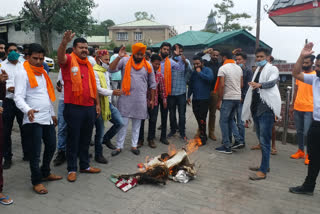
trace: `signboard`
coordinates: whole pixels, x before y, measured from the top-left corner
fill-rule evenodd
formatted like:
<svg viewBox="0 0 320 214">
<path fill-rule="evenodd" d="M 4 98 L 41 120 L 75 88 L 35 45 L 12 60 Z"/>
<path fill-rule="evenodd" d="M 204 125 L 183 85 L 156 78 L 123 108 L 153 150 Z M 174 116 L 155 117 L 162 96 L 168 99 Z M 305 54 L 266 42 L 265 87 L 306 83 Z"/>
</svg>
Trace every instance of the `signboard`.
<svg viewBox="0 0 320 214">
<path fill-rule="evenodd" d="M 0 25 L 0 33 L 6 33 L 7 31 L 7 26 L 6 25 L 2 25 L 1 27 Z"/>
</svg>

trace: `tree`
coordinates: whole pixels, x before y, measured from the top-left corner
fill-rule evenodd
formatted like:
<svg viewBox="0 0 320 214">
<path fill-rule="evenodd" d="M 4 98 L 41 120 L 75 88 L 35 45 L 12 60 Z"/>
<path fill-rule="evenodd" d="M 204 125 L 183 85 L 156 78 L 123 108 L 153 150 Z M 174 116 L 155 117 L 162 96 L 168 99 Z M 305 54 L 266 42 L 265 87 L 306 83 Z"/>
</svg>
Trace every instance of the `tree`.
<svg viewBox="0 0 320 214">
<path fill-rule="evenodd" d="M 145 19 L 147 20 L 154 21 L 155 19 L 155 18 L 151 13 L 150 16 L 147 12 L 143 11 L 139 11 L 139 12 L 134 13 L 134 15 L 137 21 Z"/>
<path fill-rule="evenodd" d="M 40 33 L 41 44 L 45 49 L 47 54 L 51 54 L 53 50 L 52 45 L 52 32 L 57 31 L 58 33 L 62 33 L 67 30 L 71 30 L 77 33 L 77 35 L 81 35 L 85 34 L 90 35 L 91 26 L 96 21 L 90 16 L 92 9 L 96 6 L 93 0 L 25 0 L 24 2 L 24 6 L 20 12 L 20 16 L 24 21 L 23 29 L 26 31 L 32 30 L 39 29 Z"/>
<path fill-rule="evenodd" d="M 252 27 L 247 25 L 241 25 L 238 21 L 241 19 L 248 19 L 252 17 L 249 14 L 245 13 L 233 13 L 230 11 L 234 6 L 233 0 L 222 0 L 222 1 L 219 5 L 219 3 L 214 4 L 215 11 L 208 16 L 208 18 L 216 17 L 218 18 L 218 22 L 216 23 L 218 31 L 219 32 L 223 32 L 237 30 L 241 29 L 252 30 Z M 215 32 L 213 33 L 218 33 L 216 32 Z"/>
<path fill-rule="evenodd" d="M 92 27 L 91 34 L 97 36 L 105 36 L 109 34 L 109 32 L 108 28 L 115 25 L 116 24 L 112 21 L 114 20 L 107 19 L 109 20 L 106 20 L 100 23 L 101 24 L 96 24 L 92 25 Z"/>
</svg>

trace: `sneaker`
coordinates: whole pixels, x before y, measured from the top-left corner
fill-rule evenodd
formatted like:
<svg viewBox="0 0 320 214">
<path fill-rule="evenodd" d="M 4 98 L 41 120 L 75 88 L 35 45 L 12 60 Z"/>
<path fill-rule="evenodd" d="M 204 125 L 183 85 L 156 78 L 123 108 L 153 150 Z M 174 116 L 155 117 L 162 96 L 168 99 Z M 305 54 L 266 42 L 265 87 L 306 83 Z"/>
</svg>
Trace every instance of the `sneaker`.
<svg viewBox="0 0 320 214">
<path fill-rule="evenodd" d="M 232 154 L 232 152 L 231 148 L 228 148 L 223 145 L 222 146 L 215 149 L 216 151 L 227 154 Z"/>
<path fill-rule="evenodd" d="M 136 155 L 139 155 L 140 154 L 140 150 L 138 149 L 131 149 L 131 152 Z"/>
<path fill-rule="evenodd" d="M 309 195 L 313 195 L 313 190 L 309 189 L 308 189 L 302 185 L 303 186 L 291 187 L 289 188 L 289 192 L 296 194 L 302 194 Z"/>
<path fill-rule="evenodd" d="M 53 162 L 54 164 L 54 166 L 58 166 L 63 164 L 66 160 L 66 156 L 65 151 L 59 150 L 56 157 Z"/>
<path fill-rule="evenodd" d="M 10 159 L 5 159 L 3 165 L 3 169 L 10 169 L 12 164 L 12 160 Z"/>
<path fill-rule="evenodd" d="M 176 133 L 176 132 L 171 131 L 168 135 L 167 137 L 169 138 L 174 136 Z"/>
<path fill-rule="evenodd" d="M 305 165 L 309 165 L 310 160 L 309 159 L 308 154 L 307 154 L 305 159 L 305 163 L 304 161 Z"/>
<path fill-rule="evenodd" d="M 230 147 L 233 149 L 241 149 L 245 147 L 244 143 L 241 143 L 237 141 L 235 141 L 235 143 Z"/>
<path fill-rule="evenodd" d="M 107 164 L 108 162 L 106 158 L 102 155 L 95 157 L 95 161 L 102 164 Z"/>
<path fill-rule="evenodd" d="M 111 142 L 111 140 L 107 139 L 109 140 L 105 140 L 101 143 L 105 145 L 110 149 L 113 150 L 117 149 L 116 148 Z"/>
<path fill-rule="evenodd" d="M 168 140 L 166 139 L 160 139 L 160 141 L 162 144 L 169 145 L 170 144 Z"/>
<path fill-rule="evenodd" d="M 302 149 L 297 149 L 299 150 L 294 154 L 290 156 L 290 158 L 295 159 L 300 159 L 305 157 L 305 155 L 304 151 L 300 150 Z"/>
</svg>

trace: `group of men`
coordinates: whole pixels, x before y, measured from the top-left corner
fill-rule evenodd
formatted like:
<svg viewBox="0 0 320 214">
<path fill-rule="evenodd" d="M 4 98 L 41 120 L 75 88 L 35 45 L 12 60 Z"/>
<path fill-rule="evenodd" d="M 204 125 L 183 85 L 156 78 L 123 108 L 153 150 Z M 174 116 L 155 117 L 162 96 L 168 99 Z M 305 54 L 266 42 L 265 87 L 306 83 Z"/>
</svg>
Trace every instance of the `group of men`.
<svg viewBox="0 0 320 214">
<path fill-rule="evenodd" d="M 158 112 L 160 107 L 161 121 L 160 142 L 168 146 L 170 138 L 179 132 L 181 139 L 188 141 L 185 130 L 186 118 L 186 105 L 192 103 L 192 109 L 198 124 L 198 131 L 195 137 L 201 139 L 201 145 L 205 145 L 208 137 L 216 141 L 215 132 L 216 109 L 220 110 L 220 125 L 222 136 L 222 145 L 215 150 L 232 155 L 232 149 L 245 148 L 245 127 L 253 121 L 262 153 L 262 159 L 259 167 L 249 167 L 256 172 L 248 177 L 252 180 L 265 179 L 270 169 L 270 158 L 272 131 L 276 118 L 280 118 L 281 108 L 281 100 L 278 86 L 279 72 L 277 68 L 268 62 L 270 55 L 268 49 L 258 48 L 255 53 L 257 67 L 254 73 L 246 66 L 247 54 L 238 49 L 233 52 L 208 49 L 193 56 L 193 68 L 183 54 L 183 46 L 179 44 L 172 45 L 165 42 L 161 45 L 159 54 L 152 54 L 143 43 L 137 43 L 132 46 L 132 55 L 128 56 L 124 47 L 119 48 L 111 60 L 108 50 L 96 50 L 93 58 L 88 57 L 88 42 L 82 38 L 74 39 L 75 33 L 66 30 L 57 54 L 60 71 L 57 83 L 54 87 L 43 64 L 45 51 L 39 44 L 31 44 L 27 46 L 22 61 L 15 44 L 0 43 L 1 75 L 1 92 L 5 97 L 0 113 L 3 119 L 3 126 L 0 143 L 5 145 L 0 152 L 0 161 L 3 153 L 5 161 L 3 167 L 9 169 L 12 163 L 11 140 L 12 127 L 15 116 L 19 124 L 24 160 L 30 162 L 31 180 L 35 192 L 41 194 L 49 193 L 42 182 L 59 180 L 63 177 L 51 173 L 50 164 L 56 149 L 56 135 L 55 126 L 58 126 L 58 152 L 54 165 L 61 165 L 66 159 L 68 172 L 67 179 L 70 183 L 77 180 L 78 164 L 80 173 L 99 173 L 101 169 L 90 166 L 89 147 L 95 126 L 95 162 L 106 164 L 107 160 L 103 155 L 102 144 L 112 149 L 111 156 L 119 155 L 123 151 L 129 120 L 132 124 L 131 152 L 136 155 L 141 154 L 139 149 L 144 143 L 144 120 L 149 119 L 147 144 L 152 148 L 156 147 L 155 136 Z M 291 192 L 312 194 L 315 184 L 315 180 L 319 172 L 318 147 L 311 139 L 318 135 L 319 120 L 317 112 L 320 103 L 315 99 L 314 89 L 320 87 L 317 76 L 311 72 L 313 57 L 309 57 L 313 45 L 308 44 L 302 52 L 293 72 L 299 86 L 295 94 L 295 116 L 299 122 L 297 126 L 299 145 L 298 158 L 302 158 L 304 138 L 311 120 L 309 112 L 313 112 L 313 120 L 308 136 L 309 173 L 304 186 L 289 189 Z M 58 119 L 55 115 L 53 103 L 56 99 L 55 87 L 61 92 L 59 101 Z M 13 200 L 1 194 L 0 188 L 0 204 L 11 204 Z M 104 134 L 104 125 L 108 120 L 114 125 Z M 303 85 L 298 80 L 313 85 L 313 93 Z M 41 168 L 40 161 L 42 142 L 44 143 L 44 151 Z M 204 54 L 210 54 L 211 59 L 207 61 L 202 58 Z M 169 113 L 170 131 L 167 135 L 167 121 Z M 0 167 L 0 186 L 2 189 L 2 167 Z M 68 45 L 73 39 L 73 48 L 66 49 Z M 302 99 L 304 93 L 308 93 L 308 100 Z M 111 141 L 116 134 L 116 147 Z M 209 111 L 208 135 L 206 120 Z M 120 74 L 120 81 L 118 75 L 114 80 L 112 74 Z M 311 100 L 313 95 L 314 106 L 309 104 Z M 232 146 L 232 137 L 236 140 Z M 5 54 L 1 51 L 2 46 L 5 50 Z M 179 118 L 175 117 L 177 109 Z M 306 74 L 300 73 L 302 68 Z"/>
</svg>

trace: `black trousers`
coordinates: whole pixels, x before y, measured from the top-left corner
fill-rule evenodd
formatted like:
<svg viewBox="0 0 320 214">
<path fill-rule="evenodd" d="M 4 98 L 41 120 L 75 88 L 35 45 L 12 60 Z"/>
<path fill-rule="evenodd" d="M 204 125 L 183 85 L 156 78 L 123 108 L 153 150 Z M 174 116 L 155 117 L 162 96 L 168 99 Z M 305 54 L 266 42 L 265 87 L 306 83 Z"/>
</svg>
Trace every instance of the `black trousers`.
<svg viewBox="0 0 320 214">
<path fill-rule="evenodd" d="M 199 130 L 200 132 L 200 137 L 202 141 L 205 140 L 205 142 L 207 137 L 206 132 L 206 121 L 209 105 L 209 99 L 205 99 L 207 100 L 193 100 L 192 103 L 193 112 L 197 121 Z"/>
<path fill-rule="evenodd" d="M 320 122 L 318 121 L 313 121 L 309 130 L 307 140 L 308 138 L 309 155 L 309 159 L 310 161 L 308 167 L 308 174 L 303 185 L 307 188 L 311 190 L 314 190 L 316 184 L 316 180 L 319 173 L 320 167 L 320 145 L 319 141 L 320 137 Z"/>
<path fill-rule="evenodd" d="M 168 107 L 166 108 L 165 109 L 163 105 L 163 101 L 160 97 L 159 100 L 160 109 L 161 117 L 161 135 L 160 140 L 163 141 L 161 140 L 166 140 L 167 136 L 167 126 L 168 114 L 169 110 L 168 112 Z"/>
<path fill-rule="evenodd" d="M 175 133 L 178 127 L 180 134 L 183 138 L 185 136 L 185 132 L 186 114 L 186 94 L 184 93 L 185 94 L 174 96 L 168 96 L 167 101 L 168 99 L 168 107 L 170 114 L 169 113 L 170 123 L 170 128 L 172 133 Z M 176 111 L 177 108 L 178 110 L 179 120 L 179 124 L 177 124 Z"/>
<path fill-rule="evenodd" d="M 13 155 L 12 152 L 12 141 L 11 137 L 14 120 L 16 118 L 19 125 L 20 131 L 21 141 L 23 153 L 24 157 L 28 158 L 29 154 L 28 153 L 28 147 L 26 143 L 24 136 L 23 138 L 23 133 L 22 124 L 24 115 L 23 112 L 18 109 L 15 104 L 14 100 L 6 98 L 3 103 L 3 110 L 4 108 L 3 115 L 3 121 L 4 141 L 3 150 L 4 154 L 3 155 L 5 160 L 11 160 Z"/>
<path fill-rule="evenodd" d="M 159 108 L 159 105 L 156 106 L 155 105 L 153 109 L 149 108 L 148 109 L 149 118 L 148 121 L 148 141 L 155 139 L 156 127 L 157 120 Z M 141 123 L 140 131 L 139 136 L 139 140 L 144 140 L 144 128 L 145 120 L 142 120 Z"/>
<path fill-rule="evenodd" d="M 67 139 L 67 168 L 69 172 L 72 171 L 77 172 L 77 160 L 79 155 L 80 163 L 80 170 L 89 168 L 89 147 L 91 140 L 93 129 L 96 119 L 96 110 L 95 106 L 83 106 L 71 104 L 65 104 L 64 113 L 64 118 L 67 124 L 67 134 L 68 132 Z"/>
<path fill-rule="evenodd" d="M 56 134 L 54 125 L 43 125 L 36 123 L 30 123 L 22 126 L 25 132 L 25 138 L 29 145 L 30 163 L 31 177 L 31 181 L 34 186 L 42 182 L 42 178 L 47 178 L 50 174 L 50 163 L 54 155 L 56 147 Z M 42 160 L 42 164 L 41 168 L 39 167 L 41 151 L 42 143 L 42 139 L 45 146 Z"/>
</svg>

